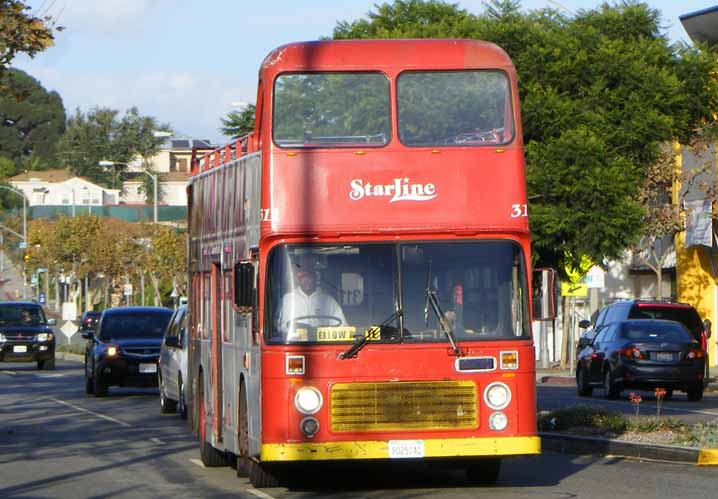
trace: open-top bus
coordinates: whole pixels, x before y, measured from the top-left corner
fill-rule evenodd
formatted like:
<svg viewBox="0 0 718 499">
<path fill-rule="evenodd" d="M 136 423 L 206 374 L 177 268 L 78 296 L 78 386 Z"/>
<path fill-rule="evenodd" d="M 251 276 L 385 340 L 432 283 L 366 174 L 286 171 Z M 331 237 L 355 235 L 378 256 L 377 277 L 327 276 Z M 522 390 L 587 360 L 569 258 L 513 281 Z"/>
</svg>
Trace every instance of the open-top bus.
<svg viewBox="0 0 718 499">
<path fill-rule="evenodd" d="M 366 40 L 296 43 L 280 47 L 269 54 L 260 67 L 255 132 L 193 162 L 189 193 L 190 366 L 191 402 L 204 465 L 223 465 L 227 456 L 238 457 L 238 473 L 248 473 L 254 486 L 274 486 L 278 475 L 300 462 L 362 460 L 434 460 L 465 467 L 469 478 L 480 483 L 496 481 L 503 457 L 537 454 L 534 348 L 530 330 L 530 239 L 516 72 L 506 52 L 491 43 L 465 40 Z"/>
</svg>

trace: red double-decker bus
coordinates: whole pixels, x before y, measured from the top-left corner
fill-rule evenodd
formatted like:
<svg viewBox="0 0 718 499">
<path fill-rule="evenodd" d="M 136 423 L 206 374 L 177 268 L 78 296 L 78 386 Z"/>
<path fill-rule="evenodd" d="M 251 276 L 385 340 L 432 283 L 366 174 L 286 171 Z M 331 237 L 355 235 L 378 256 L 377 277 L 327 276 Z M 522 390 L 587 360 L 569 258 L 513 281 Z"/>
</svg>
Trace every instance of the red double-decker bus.
<svg viewBox="0 0 718 499">
<path fill-rule="evenodd" d="M 478 482 L 495 482 L 503 457 L 540 453 L 536 422 L 534 349 L 530 329 L 530 239 L 516 72 L 507 54 L 492 43 L 464 40 L 364 40 L 297 43 L 280 47 L 268 55 L 260 68 L 255 130 L 252 134 L 194 161 L 189 189 L 191 346 L 190 351 L 191 400 L 204 465 L 222 465 L 228 455 L 237 457 L 239 473 L 248 473 L 255 487 L 275 485 L 277 476 L 299 462 L 362 460 L 436 460 L 465 466 L 469 478 Z"/>
</svg>

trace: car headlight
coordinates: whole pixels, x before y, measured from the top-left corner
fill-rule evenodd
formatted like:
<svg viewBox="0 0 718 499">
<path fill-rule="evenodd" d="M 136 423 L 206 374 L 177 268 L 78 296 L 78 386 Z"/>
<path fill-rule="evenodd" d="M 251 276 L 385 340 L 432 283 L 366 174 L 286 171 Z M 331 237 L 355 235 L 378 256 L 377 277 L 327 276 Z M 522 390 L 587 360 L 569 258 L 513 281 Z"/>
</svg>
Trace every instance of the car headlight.
<svg viewBox="0 0 718 499">
<path fill-rule="evenodd" d="M 503 409 L 508 406 L 511 400 L 511 392 L 509 388 L 506 384 L 499 382 L 494 382 L 487 386 L 484 392 L 484 399 L 486 403 L 491 409 L 498 410 Z"/>
<path fill-rule="evenodd" d="M 119 348 L 117 346 L 111 345 L 106 348 L 106 356 L 108 357 L 112 357 L 116 356 L 119 352 Z"/>
<path fill-rule="evenodd" d="M 309 415 L 314 414 L 321 409 L 323 402 L 322 396 L 318 389 L 314 387 L 302 387 L 297 392 L 295 396 L 295 406 L 300 413 Z"/>
<path fill-rule="evenodd" d="M 45 342 L 52 341 L 53 337 L 53 333 L 40 333 L 36 335 L 36 341 L 41 342 Z"/>
</svg>

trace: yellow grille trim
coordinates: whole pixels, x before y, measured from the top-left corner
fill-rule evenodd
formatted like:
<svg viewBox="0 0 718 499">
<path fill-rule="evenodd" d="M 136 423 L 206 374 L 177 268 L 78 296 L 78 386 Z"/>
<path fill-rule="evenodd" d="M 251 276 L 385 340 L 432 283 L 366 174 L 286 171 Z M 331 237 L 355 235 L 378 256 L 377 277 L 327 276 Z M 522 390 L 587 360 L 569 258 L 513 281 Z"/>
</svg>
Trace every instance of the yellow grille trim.
<svg viewBox="0 0 718 499">
<path fill-rule="evenodd" d="M 478 398 L 476 382 L 463 380 L 458 381 L 337 383 L 331 387 L 330 418 L 332 432 L 364 432 L 402 430 L 427 430 L 472 429 L 478 428 Z"/>
<path fill-rule="evenodd" d="M 347 441 L 343 442 L 284 444 L 265 444 L 261 446 L 260 461 L 286 461 L 344 460 L 359 459 L 388 459 L 388 443 L 384 441 Z M 508 456 L 535 455 L 541 453 L 541 446 L 540 437 L 521 436 L 523 437 L 468 438 L 452 439 L 424 439 L 425 453 L 425 458 L 439 458 L 491 456 Z"/>
</svg>

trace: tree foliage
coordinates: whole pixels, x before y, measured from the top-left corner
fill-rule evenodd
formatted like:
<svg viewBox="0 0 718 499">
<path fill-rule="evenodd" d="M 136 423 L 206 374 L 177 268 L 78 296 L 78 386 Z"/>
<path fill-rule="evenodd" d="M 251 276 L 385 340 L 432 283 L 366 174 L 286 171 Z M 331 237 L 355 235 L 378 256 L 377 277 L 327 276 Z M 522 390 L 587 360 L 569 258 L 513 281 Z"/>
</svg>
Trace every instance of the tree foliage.
<svg viewBox="0 0 718 499">
<path fill-rule="evenodd" d="M 139 158 L 141 165 L 146 168 L 152 156 L 156 154 L 165 138 L 155 136 L 154 131 L 169 131 L 169 125 L 160 123 L 153 117 L 141 116 L 137 108 L 131 108 L 122 116 L 118 110 L 107 108 L 96 108 L 86 114 L 77 109 L 73 116 L 69 118 L 66 131 L 58 144 L 58 156 L 60 163 L 75 175 L 84 177 L 91 181 L 107 187 L 119 187 L 121 174 L 133 160 Z M 100 161 L 109 161 L 116 164 L 111 167 L 99 166 Z"/>
<path fill-rule="evenodd" d="M 233 138 L 240 137 L 251 133 L 254 129 L 256 110 L 256 105 L 252 104 L 248 104 L 241 110 L 234 110 L 229 112 L 226 117 L 221 117 L 222 126 L 220 129 L 223 135 Z"/>
<path fill-rule="evenodd" d="M 10 91 L 6 92 L 0 91 L 0 154 L 10 159 L 19 168 L 29 158 L 34 158 L 34 169 L 46 168 L 52 165 L 56 143 L 64 132 L 66 115 L 62 100 L 58 93 L 54 91 L 48 92 L 37 80 L 20 70 L 11 69 L 6 72 L 5 83 Z"/>
<path fill-rule="evenodd" d="M 338 23 L 333 38 L 401 38 L 424 37 L 481 39 L 499 44 L 511 57 L 518 71 L 530 204 L 530 216 L 535 256 L 542 265 L 563 268 L 568 254 L 598 262 L 619 256 L 628 245 L 637 240 L 644 215 L 638 194 L 665 141 L 688 138 L 699 123 L 710 118 L 710 58 L 682 46 L 671 46 L 662 32 L 660 13 L 646 4 L 628 0 L 568 16 L 549 8 L 524 13 L 518 0 L 490 1 L 482 14 L 472 14 L 454 4 L 433 0 L 399 0 L 379 6 L 363 20 Z"/>
<path fill-rule="evenodd" d="M 21 0 L 0 0 L 0 91 L 4 90 L 2 80 L 9 65 L 18 53 L 23 53 L 32 57 L 50 47 L 54 44 L 53 24 L 50 17 L 37 17 L 29 13 L 30 8 Z"/>
</svg>

